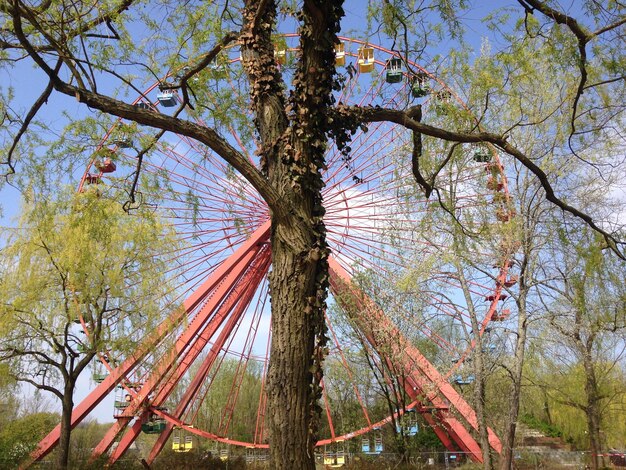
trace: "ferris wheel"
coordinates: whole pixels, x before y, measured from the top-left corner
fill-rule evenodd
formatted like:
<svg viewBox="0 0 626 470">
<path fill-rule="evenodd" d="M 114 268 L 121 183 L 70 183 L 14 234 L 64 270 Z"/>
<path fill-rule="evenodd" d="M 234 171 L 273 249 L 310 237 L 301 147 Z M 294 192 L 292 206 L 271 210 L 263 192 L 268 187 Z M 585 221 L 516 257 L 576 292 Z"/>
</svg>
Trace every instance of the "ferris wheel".
<svg viewBox="0 0 626 470">
<path fill-rule="evenodd" d="M 330 255 L 330 295 L 326 318 L 330 341 L 323 383 L 321 447 L 360 438 L 364 452 L 380 453 L 379 431 L 391 422 L 405 421 L 410 434 L 416 431 L 415 415 L 432 428 L 448 449 L 464 451 L 481 460 L 480 448 L 471 434 L 477 425 L 475 413 L 461 394 L 474 380 L 469 360 L 476 347 L 488 355 L 497 355 L 502 346 L 490 331 L 495 322 L 507 321 L 506 292 L 517 280 L 510 273 L 512 247 L 502 234 L 514 218 L 504 170 L 495 149 L 485 146 L 454 145 L 424 137 L 422 161 L 426 172 L 449 154 L 449 162 L 436 178 L 436 192 L 427 198 L 411 174 L 412 133 L 401 126 L 380 121 L 354 133 L 348 157 L 329 144 L 323 194 Z M 158 435 L 147 462 L 153 461 L 174 432 L 174 451 L 187 451 L 194 447 L 193 435 L 211 440 L 220 446 L 267 447 L 265 378 L 271 338 L 271 319 L 267 276 L 271 268 L 269 209 L 254 188 L 211 150 L 191 139 L 167 133 L 145 148 L 150 138 L 120 120 L 104 138 L 101 148 L 84 173 L 80 191 L 96 190 L 104 196 L 118 197 L 134 175 L 141 145 L 141 177 L 138 183 L 136 203 L 151 206 L 176 235 L 177 242 L 165 256 L 171 269 L 164 274 L 171 289 L 163 304 L 163 324 L 127 358 L 103 356 L 94 368 L 95 390 L 74 409 L 73 422 L 79 422 L 110 393 L 115 393 L 115 422 L 94 453 L 103 453 L 118 439 L 111 461 L 118 459 L 142 431 Z M 462 119 L 463 104 L 453 91 L 422 67 L 385 48 L 343 37 L 336 50 L 337 67 L 344 84 L 336 99 L 342 103 L 403 109 L 420 104 L 424 122 L 441 126 L 449 119 Z M 236 148 L 256 164 L 256 143 L 250 117 L 245 114 L 247 90 L 236 49 L 225 52 L 192 85 L 220 121 L 205 123 L 218 128 Z M 180 97 L 154 83 L 133 104 L 157 112 L 169 113 Z M 391 382 L 390 374 L 397 374 L 405 401 L 393 417 L 377 400 L 377 377 Z M 290 76 L 298 36 L 286 34 L 276 46 L 275 57 L 285 78 Z M 55 430 L 43 440 L 34 456 L 41 458 L 59 441 Z M 490 432 L 491 447 L 500 451 L 499 439 Z M 188 118 L 199 119 L 190 110 Z"/>
</svg>

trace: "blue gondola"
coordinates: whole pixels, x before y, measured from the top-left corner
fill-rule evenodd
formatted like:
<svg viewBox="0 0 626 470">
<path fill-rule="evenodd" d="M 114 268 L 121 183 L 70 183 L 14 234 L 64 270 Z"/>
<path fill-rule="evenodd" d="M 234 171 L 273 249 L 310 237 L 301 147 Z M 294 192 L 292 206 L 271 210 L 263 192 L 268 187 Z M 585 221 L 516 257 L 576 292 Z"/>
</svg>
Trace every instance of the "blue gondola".
<svg viewBox="0 0 626 470">
<path fill-rule="evenodd" d="M 370 439 L 367 437 L 363 437 L 361 441 L 361 451 L 364 453 L 370 453 Z"/>
<path fill-rule="evenodd" d="M 172 107 L 176 105 L 177 101 L 176 96 L 172 90 L 164 90 L 157 95 L 157 100 L 158 98 L 159 103 L 165 107 Z"/>
<path fill-rule="evenodd" d="M 418 434 L 419 430 L 419 426 L 417 421 L 417 417 L 414 409 L 409 409 L 411 410 L 407 410 L 404 416 L 405 424 L 405 434 L 409 436 L 414 436 Z"/>
<path fill-rule="evenodd" d="M 378 454 L 382 453 L 383 449 L 383 444 L 382 435 L 379 430 L 379 432 L 375 435 L 374 444 L 374 451 L 377 455 Z"/>
<path fill-rule="evenodd" d="M 474 382 L 475 378 L 476 377 L 472 375 L 466 376 L 468 377 L 464 379 L 462 375 L 458 375 L 454 377 L 454 383 L 458 385 L 468 385 Z"/>
<path fill-rule="evenodd" d="M 415 436 L 419 431 L 419 427 L 414 409 L 407 409 L 402 418 L 402 425 L 398 420 L 398 424 L 396 426 L 396 430 L 399 435 L 403 431 L 404 436 Z"/>
</svg>

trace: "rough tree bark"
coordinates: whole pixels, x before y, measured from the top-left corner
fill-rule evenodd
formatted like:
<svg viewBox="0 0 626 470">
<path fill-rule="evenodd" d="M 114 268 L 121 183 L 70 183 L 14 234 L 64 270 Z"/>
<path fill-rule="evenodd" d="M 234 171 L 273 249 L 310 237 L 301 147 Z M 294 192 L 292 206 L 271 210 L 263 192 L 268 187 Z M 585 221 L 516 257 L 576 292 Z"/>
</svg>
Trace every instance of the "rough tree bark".
<svg viewBox="0 0 626 470">
<path fill-rule="evenodd" d="M 477 342 L 474 350 L 472 356 L 475 375 L 474 390 L 474 403 L 480 443 L 483 459 L 483 468 L 486 470 L 492 470 L 493 466 L 493 462 L 489 440 L 488 426 L 486 421 L 485 404 L 486 393 L 485 386 L 486 379 L 484 351 L 483 344 L 484 338 L 482 335 Z M 470 292 L 470 286 L 464 274 L 463 269 L 458 259 L 455 259 L 455 265 L 460 284 L 461 284 L 470 315 L 471 325 L 474 332 L 478 332 L 481 328 Z"/>
<path fill-rule="evenodd" d="M 278 193 L 279 204 L 270 205 L 271 219 L 272 271 L 269 278 L 272 309 L 272 339 L 268 377 L 268 406 L 272 413 L 269 419 L 270 457 L 272 469 L 315 469 L 314 453 L 320 409 L 317 403 L 320 397 L 321 364 L 325 355 L 325 327 L 324 316 L 328 282 L 328 249 L 326 244 L 321 191 L 323 187 L 322 173 L 328 136 L 328 107 L 333 104 L 334 68 L 334 48 L 342 11 L 340 2 L 305 1 L 299 19 L 301 23 L 299 59 L 293 83 L 293 91 L 288 99 L 283 95 L 282 78 L 274 59 L 274 48 L 271 37 L 276 15 L 275 1 L 259 2 L 248 0 L 244 12 L 245 27 L 241 36 L 244 67 L 251 83 L 251 96 L 256 128 L 261 140 L 260 154 L 262 170 Z"/>
<path fill-rule="evenodd" d="M 515 300 L 517 315 L 517 325 L 515 345 L 513 353 L 512 363 L 506 370 L 510 379 L 510 387 L 508 391 L 507 415 L 502 440 L 503 448 L 499 463 L 499 470 L 512 470 L 514 466 L 514 450 L 522 389 L 522 382 L 528 337 L 528 330 L 533 307 L 529 300 L 532 290 L 537 288 L 540 281 L 537 279 L 538 269 L 541 265 L 540 253 L 547 239 L 546 227 L 544 222 L 546 209 L 538 195 L 540 190 L 537 186 L 527 179 L 527 175 L 522 175 L 512 180 L 516 187 L 520 224 L 519 227 L 521 249 L 519 261 L 519 276 L 516 288 L 508 292 Z"/>
<path fill-rule="evenodd" d="M 329 136 L 335 139 L 340 150 L 346 142 L 345 134 L 360 124 L 382 121 L 394 122 L 416 132 L 455 142 L 490 142 L 516 159 L 533 172 L 545 189 L 547 199 L 585 222 L 604 237 L 609 247 L 620 253 L 623 242 L 601 228 L 594 219 L 557 197 L 544 170 L 509 142 L 509 136 L 483 132 L 459 132 L 436 128 L 419 122 L 419 117 L 410 112 L 401 110 L 335 106 L 332 125 L 329 117 L 334 83 L 334 46 L 342 14 L 342 1 L 303 0 L 298 20 L 300 26 L 300 44 L 291 94 L 286 98 L 280 71 L 275 62 L 271 33 L 275 28 L 277 6 L 275 0 L 245 0 L 241 41 L 243 64 L 249 79 L 255 124 L 261 146 L 258 151 L 261 158 L 262 173 L 213 129 L 174 117 L 143 110 L 99 94 L 85 86 L 70 50 L 50 48 L 63 59 L 63 75 L 49 65 L 40 53 L 43 49 L 30 43 L 22 28 L 22 19 L 31 25 L 37 22 L 37 11 L 22 2 L 10 2 L 4 6 L 13 21 L 14 33 L 20 46 L 49 77 L 51 86 L 56 90 L 96 109 L 146 125 L 191 137 L 207 145 L 242 174 L 258 191 L 268 204 L 273 224 L 271 239 L 273 251 L 273 270 L 270 278 L 273 318 L 273 341 L 268 387 L 268 405 L 272 412 L 269 431 L 272 447 L 272 469 L 313 468 L 313 453 L 319 409 L 316 402 L 320 394 L 321 365 L 324 355 L 324 312 L 327 287 L 327 255 L 321 196 L 324 153 Z M 196 73 L 215 57 L 220 49 L 216 47 L 190 74 Z M 74 75 L 70 81 L 62 80 L 69 71 Z M 63 37 L 75 37 L 71 32 Z"/>
<path fill-rule="evenodd" d="M 592 470 L 597 470 L 599 468 L 599 456 L 601 453 L 600 430 L 600 415 L 599 406 L 600 398 L 592 354 L 592 350 L 595 339 L 592 336 L 584 343 L 583 364 L 585 372 L 585 392 L 587 404 L 584 410 L 587 420 L 591 458 L 591 466 Z"/>
</svg>

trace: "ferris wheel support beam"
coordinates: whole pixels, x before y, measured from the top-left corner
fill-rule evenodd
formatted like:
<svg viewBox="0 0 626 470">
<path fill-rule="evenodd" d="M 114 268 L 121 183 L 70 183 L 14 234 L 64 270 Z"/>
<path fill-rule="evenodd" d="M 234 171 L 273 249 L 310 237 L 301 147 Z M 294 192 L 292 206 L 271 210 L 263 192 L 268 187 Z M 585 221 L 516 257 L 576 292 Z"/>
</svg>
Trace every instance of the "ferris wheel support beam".
<svg viewBox="0 0 626 470">
<path fill-rule="evenodd" d="M 448 450 L 455 451 L 459 449 L 471 455 L 474 460 L 481 461 L 473 456 L 482 456 L 479 446 L 462 424 L 449 413 L 449 406 L 440 396 L 426 393 L 425 390 L 432 389 L 432 385 L 426 381 L 417 379 L 416 375 L 412 373 L 403 379 L 402 386 L 409 397 L 417 402 L 418 409 L 442 443 Z M 397 358 L 395 363 L 386 355 L 385 360 L 389 369 L 394 371 L 398 366 L 405 371 L 414 371 L 414 365 L 405 362 L 401 357 Z M 433 405 L 424 411 L 423 401 L 429 402 Z M 388 345 L 377 343 L 378 347 L 388 347 Z M 370 336 L 369 341 L 376 341 Z"/>
<path fill-rule="evenodd" d="M 474 439 L 470 436 L 467 440 L 468 444 L 464 444 L 458 434 L 453 427 L 448 425 L 449 420 L 444 418 L 444 413 L 447 413 L 449 406 L 438 396 L 431 397 L 430 402 L 433 406 L 425 408 L 423 404 L 424 399 L 427 395 L 423 389 L 430 384 L 418 383 L 413 377 L 409 376 L 404 378 L 402 386 L 409 397 L 417 402 L 416 406 L 442 443 L 448 450 L 455 451 L 460 446 L 464 452 L 471 452 L 470 447 L 475 451 L 480 453 L 480 449 Z M 386 357 L 387 367 L 392 370 L 399 365 L 406 370 L 406 365 L 399 360 L 400 364 L 394 364 L 390 358 Z M 433 416 L 437 416 L 436 420 Z"/>
<path fill-rule="evenodd" d="M 200 303 L 205 299 L 207 294 L 212 291 L 220 280 L 236 265 L 240 263 L 241 259 L 248 251 L 256 246 L 269 240 L 270 232 L 270 221 L 268 220 L 254 231 L 248 239 L 231 255 L 227 259 L 216 271 L 214 275 L 211 276 L 183 302 L 186 311 L 190 312 Z M 216 282 L 215 278 L 219 278 Z"/>
<path fill-rule="evenodd" d="M 446 449 L 453 449 L 454 445 L 447 431 L 441 424 L 441 420 L 434 418 L 432 413 L 428 412 L 421 412 L 422 416 L 440 440 Z"/>
<path fill-rule="evenodd" d="M 342 297 L 348 312 L 357 322 L 358 327 L 376 349 L 385 347 L 392 351 L 394 358 L 406 370 L 407 382 L 405 388 L 413 399 L 419 399 L 420 390 L 432 390 L 426 397 L 436 408 L 443 409 L 448 408 L 441 397 L 445 398 L 463 417 L 472 428 L 479 429 L 475 412 L 471 407 L 426 358 L 413 346 L 406 341 L 401 333 L 375 303 L 354 285 L 348 272 L 331 256 L 329 260 L 330 284 L 341 304 Z M 461 449 L 466 449 L 475 461 L 483 461 L 479 446 L 462 424 L 447 413 L 440 411 L 438 416 L 452 438 Z M 489 428 L 489 443 L 496 452 L 501 453 L 501 443 L 495 434 Z M 359 308 L 350 308 L 350 304 Z"/>
<path fill-rule="evenodd" d="M 199 340 L 189 348 L 189 354 L 182 358 L 176 370 L 172 376 L 158 392 L 151 405 L 157 407 L 161 406 L 171 393 L 180 379 L 185 374 L 228 315 L 230 314 L 226 323 L 181 400 L 177 406 L 174 415 L 177 419 L 181 418 L 188 405 L 196 396 L 207 375 L 223 346 L 250 303 L 269 267 L 270 259 L 269 250 L 262 249 L 256 258 L 257 262 L 235 286 L 216 314 L 209 327 L 202 334 Z M 141 432 L 141 425 L 149 416 L 151 409 L 144 412 L 123 437 L 109 459 L 110 465 L 120 458 Z M 175 426 L 168 422 L 165 429 L 159 436 L 148 459 L 149 464 L 158 455 Z"/>
<path fill-rule="evenodd" d="M 92 454 L 93 459 L 106 452 L 118 436 L 126 427 L 140 409 L 146 399 L 166 376 L 182 354 L 188 355 L 191 350 L 195 350 L 199 353 L 209 339 L 223 322 L 229 310 L 209 321 L 212 315 L 242 277 L 260 250 L 265 236 L 265 231 L 260 230 L 250 238 L 254 243 L 246 243 L 243 247 L 246 251 L 242 254 L 236 251 L 231 257 L 237 262 L 231 263 L 230 257 L 225 264 L 229 266 L 225 276 L 218 271 L 206 281 L 201 288 L 207 286 L 214 290 L 204 293 L 203 298 L 209 298 L 184 331 L 178 338 L 170 353 L 143 385 L 141 389 L 132 399 L 130 404 L 116 421 L 109 429 Z M 220 276 L 219 280 L 213 278 Z"/>
<path fill-rule="evenodd" d="M 206 297 L 252 248 L 269 239 L 270 224 L 268 220 L 256 230 L 247 241 L 216 270 L 214 274 L 197 289 L 184 303 L 185 308 L 173 313 L 156 328 L 156 333 L 149 338 L 119 366 L 113 370 L 97 387 L 74 408 L 71 419 L 71 429 L 75 427 L 126 377 L 147 354 L 159 344 L 168 333 L 186 317 L 189 311 L 199 305 Z M 40 441 L 37 447 L 30 455 L 29 459 L 19 468 L 25 468 L 44 457 L 53 450 L 60 440 L 60 423 L 45 437 Z"/>
</svg>

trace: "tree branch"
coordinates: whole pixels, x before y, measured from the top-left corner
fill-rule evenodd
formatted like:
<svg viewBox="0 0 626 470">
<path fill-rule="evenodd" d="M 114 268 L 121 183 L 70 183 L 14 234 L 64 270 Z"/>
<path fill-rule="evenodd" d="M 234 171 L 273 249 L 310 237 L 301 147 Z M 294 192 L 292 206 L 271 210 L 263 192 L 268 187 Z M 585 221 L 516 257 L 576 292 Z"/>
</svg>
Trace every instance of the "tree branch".
<svg viewBox="0 0 626 470">
<path fill-rule="evenodd" d="M 517 148 L 508 142 L 507 136 L 486 132 L 480 132 L 470 133 L 451 131 L 435 127 L 422 123 L 410 118 L 406 112 L 392 109 L 339 105 L 341 114 L 351 114 L 360 118 L 361 122 L 379 122 L 384 121 L 393 122 L 414 131 L 433 137 L 448 141 L 472 143 L 487 142 L 496 146 L 517 160 L 529 170 L 539 181 L 546 195 L 546 199 L 564 211 L 569 213 L 582 220 L 595 231 L 602 235 L 609 248 L 617 254 L 621 259 L 626 260 L 626 254 L 623 250 L 626 246 L 626 241 L 620 240 L 600 227 L 591 216 L 570 205 L 556 195 L 554 189 L 550 183 L 547 174 L 536 164 Z"/>
<path fill-rule="evenodd" d="M 20 43 L 39 67 L 48 75 L 54 89 L 66 95 L 75 97 L 79 102 L 87 104 L 91 108 L 145 125 L 172 132 L 192 138 L 206 145 L 241 173 L 260 194 L 270 207 L 280 208 L 280 198 L 277 192 L 269 183 L 255 166 L 244 155 L 239 152 L 214 130 L 189 121 L 162 114 L 144 110 L 120 101 L 64 82 L 36 51 L 23 32 L 21 17 L 17 10 L 18 0 L 14 0 L 15 7 L 12 12 L 15 32 Z"/>
<path fill-rule="evenodd" d="M 546 3 L 540 0 L 518 0 L 528 14 L 532 14 L 535 9 L 558 24 L 566 26 L 576 38 L 579 54 L 578 66 L 580 73 L 580 77 L 576 93 L 573 99 L 572 110 L 572 114 L 570 120 L 571 131 L 568 140 L 570 149 L 576 155 L 572 145 L 572 139 L 576 132 L 576 122 L 579 103 L 582 95 L 588 87 L 586 86 L 588 77 L 587 66 L 587 54 L 586 47 L 589 42 L 602 34 L 617 28 L 626 22 L 626 17 L 622 18 L 618 21 L 599 29 L 594 32 L 589 31 L 574 18 L 566 14 L 551 7 Z"/>
<path fill-rule="evenodd" d="M 12 163 L 12 157 L 14 152 L 22 137 L 26 132 L 30 124 L 41 108 L 47 101 L 53 89 L 52 81 L 49 81 L 44 91 L 43 92 L 31 107 L 14 139 L 12 145 L 9 150 L 6 157 L 6 161 L 1 163 L 9 166 L 9 172 L 4 175 L 4 176 L 7 181 L 9 176 L 15 173 L 15 169 Z M 59 59 L 53 71 L 57 74 L 60 69 L 62 63 Z"/>
<path fill-rule="evenodd" d="M 63 395 L 60 391 L 55 388 L 45 384 L 23 377 L 16 377 L 16 380 L 27 383 L 38 389 L 46 391 L 52 393 L 56 396 L 61 400 L 63 399 Z"/>
</svg>

